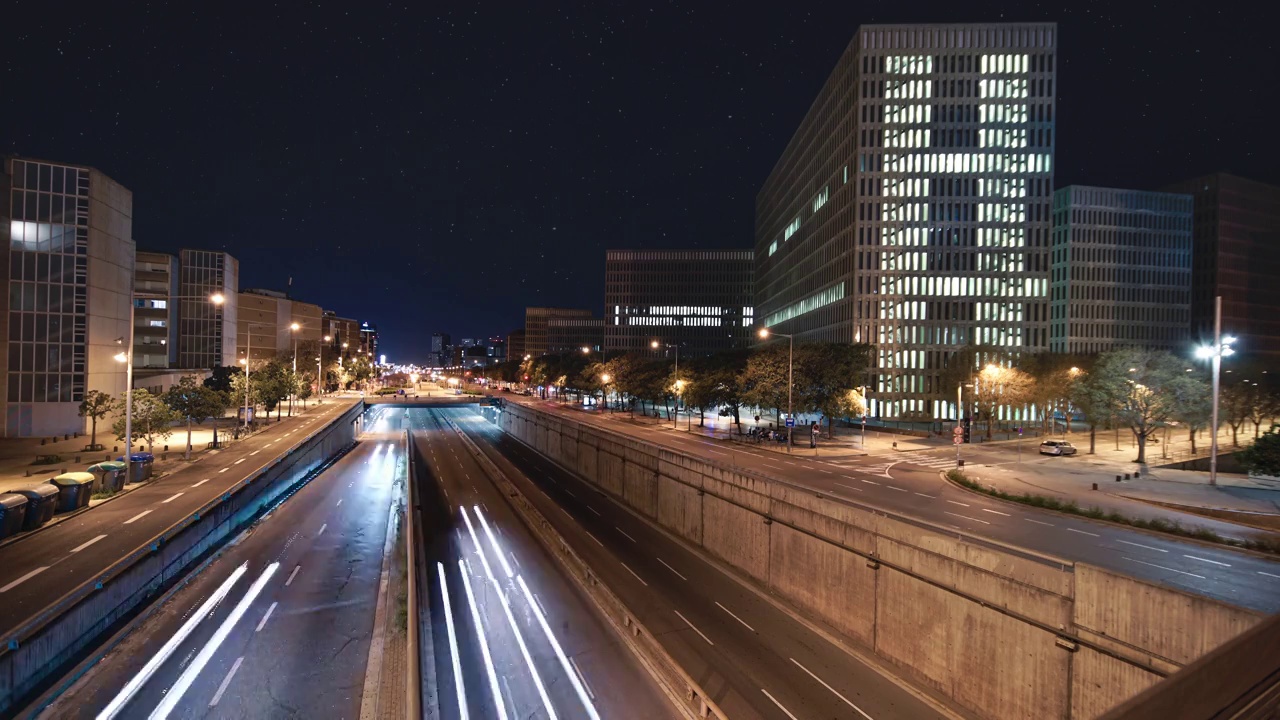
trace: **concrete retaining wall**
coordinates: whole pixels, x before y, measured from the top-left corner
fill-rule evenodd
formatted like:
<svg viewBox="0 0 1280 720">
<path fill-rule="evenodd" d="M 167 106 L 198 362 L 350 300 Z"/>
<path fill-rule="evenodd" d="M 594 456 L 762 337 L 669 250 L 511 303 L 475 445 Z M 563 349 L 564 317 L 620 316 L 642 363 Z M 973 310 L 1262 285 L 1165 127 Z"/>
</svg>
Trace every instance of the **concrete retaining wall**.
<svg viewBox="0 0 1280 720">
<path fill-rule="evenodd" d="M 1259 614 L 1086 565 L 994 547 L 940 528 L 827 498 L 810 490 L 510 402 L 498 416 L 499 427 L 579 474 L 647 518 L 733 569 L 809 618 L 896 665 L 904 676 L 938 691 L 963 708 L 985 718 L 1094 718 L 1259 621 Z"/>
<path fill-rule="evenodd" d="M 354 443 L 356 422 L 363 409 L 359 404 L 301 441 L 292 450 L 169 529 L 62 598 L 6 638 L 0 652 L 0 716 L 9 713 L 69 663 L 76 660 L 117 623 L 144 606 L 169 585 L 186 574 L 200 558 L 238 533 L 290 488 Z"/>
</svg>

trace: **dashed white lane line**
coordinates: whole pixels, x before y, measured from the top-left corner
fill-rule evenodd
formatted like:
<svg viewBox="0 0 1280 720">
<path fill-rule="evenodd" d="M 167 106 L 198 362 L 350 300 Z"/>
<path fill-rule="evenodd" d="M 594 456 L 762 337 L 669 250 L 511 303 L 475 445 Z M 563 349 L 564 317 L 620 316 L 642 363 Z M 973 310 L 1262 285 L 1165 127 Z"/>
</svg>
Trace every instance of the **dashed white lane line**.
<svg viewBox="0 0 1280 720">
<path fill-rule="evenodd" d="M 267 622 L 277 605 L 277 602 L 273 602 L 269 607 L 255 629 L 255 632 L 260 632 Z"/>
<path fill-rule="evenodd" d="M 717 601 L 714 603 L 731 616 L 745 627 L 753 632 L 756 632 L 752 626 L 751 626 L 726 607 Z"/>
<path fill-rule="evenodd" d="M 171 502 L 184 494 L 184 492 L 179 492 L 162 501 L 162 504 L 166 504 Z"/>
<path fill-rule="evenodd" d="M 587 504 L 587 508 L 598 516 L 601 516 L 601 513 L 593 508 L 592 506 L 588 505 Z"/>
<path fill-rule="evenodd" d="M 248 454 L 251 456 L 257 455 L 260 451 L 261 450 L 256 450 Z"/>
<path fill-rule="evenodd" d="M 867 484 L 876 485 L 880 485 L 880 483 L 864 479 L 860 479 L 860 481 Z"/>
<path fill-rule="evenodd" d="M 341 505 L 343 501 L 343 499 L 339 499 L 337 502 L 335 507 Z"/>
<path fill-rule="evenodd" d="M 221 468 L 218 473 L 222 473 L 226 472 L 231 468 Z"/>
<path fill-rule="evenodd" d="M 1257 575 L 1258 574 L 1269 577 L 1280 579 L 1280 575 L 1270 573 L 1263 571 L 1257 571 Z"/>
<path fill-rule="evenodd" d="M 520 569 L 520 564 L 513 551 L 509 551 L 509 554 L 513 562 L 517 569 Z"/>
<path fill-rule="evenodd" d="M 140 519 L 153 511 L 149 509 L 141 512 L 128 520 L 124 521 L 123 524 L 130 524 Z"/>
<path fill-rule="evenodd" d="M 708 448 L 705 448 L 706 451 L 709 452 L 720 455 L 728 455 L 728 453 Z"/>
<path fill-rule="evenodd" d="M 1100 535 L 1095 533 L 1079 530 L 1072 528 L 1067 528 L 1068 531 L 1089 536 L 1096 537 L 1100 537 Z"/>
<path fill-rule="evenodd" d="M 589 531 L 584 530 L 588 536 L 600 546 L 604 547 L 602 542 L 601 542 Z"/>
<path fill-rule="evenodd" d="M 1195 556 L 1189 555 L 1184 554 L 1183 556 L 1189 559 L 1196 560 L 1202 562 L 1216 565 L 1226 567 L 1231 567 L 1231 565 L 1227 563 L 1217 561 L 1199 557 Z"/>
<path fill-rule="evenodd" d="M 1033 523 L 1051 527 L 1056 527 L 1053 524 L 1046 522 L 1029 518 L 1022 518 L 1025 520 Z"/>
<path fill-rule="evenodd" d="M 954 513 L 948 511 L 944 511 L 944 513 L 950 515 L 977 522 L 984 524 L 990 524 L 989 522 L 984 520 Z"/>
<path fill-rule="evenodd" d="M 632 542 L 636 542 L 636 540 L 631 536 L 619 527 L 616 527 L 617 530 L 625 537 Z"/>
<path fill-rule="evenodd" d="M 572 497 L 576 498 L 576 494 L 573 493 L 571 489 L 565 488 L 565 492 L 567 493 Z"/>
<path fill-rule="evenodd" d="M 934 499 L 936 496 L 925 494 L 926 493 L 915 492 L 916 495 L 927 498 Z"/>
<path fill-rule="evenodd" d="M 843 695 L 803 665 L 793 658 L 790 660 L 798 667 L 804 671 L 847 704 L 867 720 L 872 720 L 871 716 L 862 710 Z"/>
<path fill-rule="evenodd" d="M 1122 559 L 1141 564 L 1193 577 L 1200 579 L 1207 579 L 1203 576 L 1156 564 L 1121 556 Z"/>
<path fill-rule="evenodd" d="M 591 687 L 574 658 L 570 658 L 570 661 L 583 685 L 591 699 L 595 700 L 595 695 Z"/>
<path fill-rule="evenodd" d="M 713 642 L 677 610 L 673 611 L 692 629 L 696 632 L 709 644 L 714 646 Z"/>
<path fill-rule="evenodd" d="M 195 482 L 190 488 L 196 488 L 210 481 L 213 478 L 205 478 L 196 483 Z"/>
<path fill-rule="evenodd" d="M 317 534 L 317 538 L 318 537 L 323 534 L 325 530 L 327 527 L 327 523 L 324 524 L 323 523 Z"/>
<path fill-rule="evenodd" d="M 902 492 L 910 492 L 906 490 L 906 489 L 895 486 L 890 485 L 886 485 L 885 487 Z"/>
<path fill-rule="evenodd" d="M 761 688 L 762 693 L 792 720 L 798 720 L 794 714 L 793 714 L 775 698 L 765 689 Z"/>
<path fill-rule="evenodd" d="M 229 685 L 232 679 L 241 665 L 243 660 L 243 656 L 237 658 L 223 680 L 209 704 L 209 708 L 216 706 Z"/>
<path fill-rule="evenodd" d="M 981 508 L 982 511 L 1003 516 L 1010 517 L 1009 514 L 994 510 L 985 508 Z"/>
<path fill-rule="evenodd" d="M 844 484 L 838 483 L 832 483 L 837 486 L 860 492 L 864 490 L 861 488 L 850 486 Z"/>
<path fill-rule="evenodd" d="M 298 573 L 300 569 L 300 565 L 296 565 L 292 572 L 290 574 L 285 584 L 287 588 L 291 583 Z"/>
<path fill-rule="evenodd" d="M 659 556 L 658 559 L 660 563 L 661 563 L 678 576 L 682 579 L 687 581 L 687 578 L 674 568 L 668 564 L 663 560 Z"/>
<path fill-rule="evenodd" d="M 819 469 L 820 471 L 827 474 L 834 474 L 833 471 L 828 470 L 820 468 Z"/>
<path fill-rule="evenodd" d="M 769 467 L 780 470 L 785 470 L 779 466 L 766 462 L 762 462 L 761 464 L 766 466 Z"/>
<path fill-rule="evenodd" d="M 90 546 L 106 537 L 106 534 L 101 534 L 85 542 L 69 551 L 71 553 L 76 553 Z"/>
<path fill-rule="evenodd" d="M 245 461 L 245 458 L 241 458 L 234 461 L 233 465 L 237 465 Z"/>
<path fill-rule="evenodd" d="M 0 593 L 6 592 L 33 577 L 48 569 L 48 566 L 43 566 L 35 569 L 20 577 L 6 585 L 0 588 Z"/>
<path fill-rule="evenodd" d="M 620 563 L 623 567 L 639 581 L 645 586 L 647 587 L 647 583 L 637 574 L 625 563 Z"/>
<path fill-rule="evenodd" d="M 1118 542 L 1145 549 L 1165 553 L 1169 552 L 1167 550 L 1128 541 L 1122 540 L 1116 540 Z"/>
<path fill-rule="evenodd" d="M 970 505 L 968 504 L 952 500 L 947 500 L 948 503 L 960 506 L 966 507 L 970 507 Z"/>
</svg>

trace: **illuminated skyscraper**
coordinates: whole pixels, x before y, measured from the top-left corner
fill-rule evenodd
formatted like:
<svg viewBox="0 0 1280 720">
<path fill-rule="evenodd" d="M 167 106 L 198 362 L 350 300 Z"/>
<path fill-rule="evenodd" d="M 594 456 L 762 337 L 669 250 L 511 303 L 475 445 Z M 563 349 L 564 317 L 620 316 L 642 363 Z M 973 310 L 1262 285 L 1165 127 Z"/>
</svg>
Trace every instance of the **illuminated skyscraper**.
<svg viewBox="0 0 1280 720">
<path fill-rule="evenodd" d="M 957 349 L 970 345 L 990 346 L 1012 354 L 1040 351 L 1048 347 L 1049 228 L 1053 162 L 1056 26 L 1051 23 L 1020 24 L 861 26 L 757 196 L 756 311 L 759 324 L 808 340 L 874 343 L 879 370 L 868 382 L 872 416 L 921 419 L 954 417 L 955 387 L 942 387 L 939 378 Z"/>
</svg>

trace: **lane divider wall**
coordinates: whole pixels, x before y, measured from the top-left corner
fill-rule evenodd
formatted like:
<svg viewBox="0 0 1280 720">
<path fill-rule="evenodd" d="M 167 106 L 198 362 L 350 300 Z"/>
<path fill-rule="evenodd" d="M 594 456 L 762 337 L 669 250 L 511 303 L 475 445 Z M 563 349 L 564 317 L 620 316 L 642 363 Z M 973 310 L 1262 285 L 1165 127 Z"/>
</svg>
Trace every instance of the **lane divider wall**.
<svg viewBox="0 0 1280 720">
<path fill-rule="evenodd" d="M 10 713 L 79 659 L 83 653 L 186 575 L 206 554 L 217 549 L 341 454 L 353 446 L 364 405 L 359 403 L 297 440 L 287 451 L 260 467 L 237 484 L 153 537 L 124 557 L 48 605 L 4 638 L 0 651 L 0 717 Z"/>
<path fill-rule="evenodd" d="M 727 720 L 726 716 L 703 688 L 669 655 L 656 638 L 630 611 L 622 600 L 608 588 L 528 499 L 449 417 L 445 421 L 460 437 L 470 452 L 538 540 L 594 604 L 612 628 L 656 681 L 663 692 L 684 717 L 690 719 L 711 717 Z"/>
</svg>

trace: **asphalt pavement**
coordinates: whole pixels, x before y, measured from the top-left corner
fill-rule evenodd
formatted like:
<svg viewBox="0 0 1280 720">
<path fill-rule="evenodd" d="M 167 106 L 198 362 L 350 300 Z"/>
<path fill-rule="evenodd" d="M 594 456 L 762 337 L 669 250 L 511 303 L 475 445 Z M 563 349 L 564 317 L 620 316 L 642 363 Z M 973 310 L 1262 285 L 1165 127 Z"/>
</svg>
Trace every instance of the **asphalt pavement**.
<svg viewBox="0 0 1280 720">
<path fill-rule="evenodd" d="M 933 718 L 945 716 L 883 670 L 851 656 L 779 608 L 565 470 L 504 433 L 473 410 L 444 410 L 521 490 L 610 589 L 614 591 L 675 659 L 711 696 L 728 717 L 791 720 L 798 718 Z M 648 716 L 626 713 L 612 717 L 631 718 Z"/>
<path fill-rule="evenodd" d="M 359 444 L 231 543 L 205 568 L 130 632 L 41 715 L 48 718 L 359 718 L 390 512 L 397 480 L 406 474 L 401 415 L 373 409 Z"/>
<path fill-rule="evenodd" d="M 359 401 L 334 399 L 303 414 L 279 422 L 249 438 L 215 454 L 211 452 L 186 467 L 60 523 L 0 548 L 0 608 L 0 637 L 6 636 L 62 595 L 91 580 L 115 562 L 137 550 L 166 529 L 267 466 Z"/>
<path fill-rule="evenodd" d="M 837 498 L 951 530 L 980 542 L 991 541 L 1071 561 L 1080 561 L 1252 609 L 1270 613 L 1280 611 L 1280 560 L 1216 545 L 1074 517 L 993 499 L 957 488 L 939 476 L 941 472 L 956 466 L 954 448 L 828 459 L 806 456 L 804 446 L 787 455 L 725 440 L 715 440 L 663 426 L 635 425 L 604 413 L 577 412 L 547 403 L 528 403 L 540 410 L 563 413 L 571 419 L 593 423 L 608 429 L 818 491 Z M 1008 462 L 1008 449 L 975 453 L 971 446 L 962 449 L 967 473 L 981 475 L 981 462 Z"/>
<path fill-rule="evenodd" d="M 660 718 L 676 716 L 674 710 L 646 672 L 577 588 L 561 575 L 558 567 L 498 492 L 458 434 L 438 417 L 441 410 L 395 410 L 410 416 L 418 461 L 416 471 L 423 510 L 427 606 L 434 663 L 437 695 L 442 718 Z"/>
</svg>

